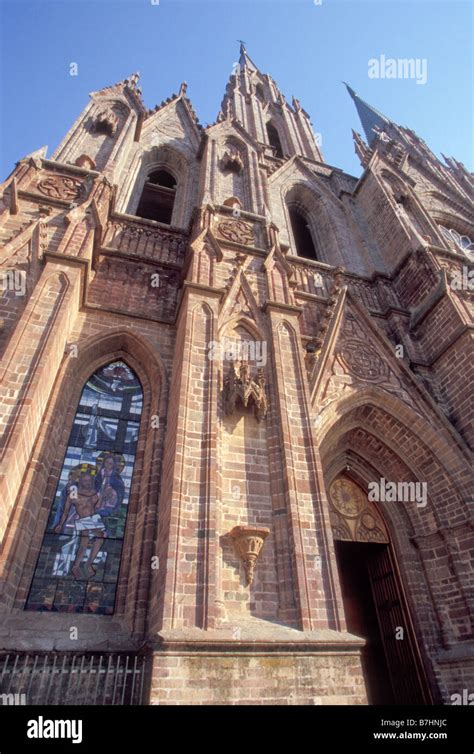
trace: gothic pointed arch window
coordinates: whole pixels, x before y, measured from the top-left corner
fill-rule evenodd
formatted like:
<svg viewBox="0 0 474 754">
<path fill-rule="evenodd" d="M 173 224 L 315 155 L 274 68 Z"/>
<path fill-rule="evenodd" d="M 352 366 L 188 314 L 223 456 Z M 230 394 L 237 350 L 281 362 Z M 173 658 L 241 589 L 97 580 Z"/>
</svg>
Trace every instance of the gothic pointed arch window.
<svg viewBox="0 0 474 754">
<path fill-rule="evenodd" d="M 177 186 L 175 178 L 169 171 L 162 169 L 158 169 L 150 173 L 146 179 L 136 212 L 136 215 L 143 218 L 151 219 L 171 226 Z"/>
<path fill-rule="evenodd" d="M 317 261 L 318 257 L 310 228 L 306 217 L 302 210 L 295 206 L 290 206 L 288 209 L 297 255 L 303 257 Z"/>
<path fill-rule="evenodd" d="M 83 388 L 75 416 L 28 597 L 25 610 L 79 613 L 113 614 L 114 610 L 125 528 L 128 511 L 143 399 L 141 384 L 135 374 L 125 362 L 118 360 L 101 367 L 92 374 Z"/>
<path fill-rule="evenodd" d="M 270 145 L 274 148 L 275 156 L 279 158 L 283 158 L 283 151 L 281 141 L 278 130 L 272 122 L 267 122 L 266 127 L 268 140 Z"/>
<path fill-rule="evenodd" d="M 460 233 L 456 229 L 439 224 L 440 230 L 443 236 L 448 242 L 450 246 L 454 246 L 457 251 L 462 251 L 467 256 L 472 258 L 474 254 L 474 243 L 468 235 Z"/>
<path fill-rule="evenodd" d="M 261 84 L 257 84 L 255 88 L 255 92 L 257 99 L 262 103 L 266 102 L 265 101 L 265 95 L 263 87 Z"/>
</svg>

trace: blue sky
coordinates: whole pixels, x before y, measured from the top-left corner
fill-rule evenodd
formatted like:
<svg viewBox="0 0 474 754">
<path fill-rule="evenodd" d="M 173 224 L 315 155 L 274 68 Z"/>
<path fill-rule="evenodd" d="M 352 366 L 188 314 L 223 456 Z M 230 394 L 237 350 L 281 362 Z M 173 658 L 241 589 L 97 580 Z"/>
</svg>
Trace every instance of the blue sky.
<svg viewBox="0 0 474 754">
<path fill-rule="evenodd" d="M 473 129 L 472 4 L 468 2 L 420 0 L 406 2 L 322 0 L 320 5 L 311 0 L 158 0 L 73 0 L 54 2 L 47 0 L 0 0 L 1 26 L 0 115 L 1 181 L 9 174 L 18 159 L 47 143 L 49 156 L 88 101 L 88 93 L 119 81 L 138 69 L 145 105 L 150 108 L 177 91 L 182 80 L 188 81 L 188 94 L 203 126 L 215 120 L 233 63 L 238 59 L 238 38 L 245 40 L 249 54 L 262 72 L 271 74 L 289 101 L 294 94 L 311 116 L 314 130 L 322 134 L 322 151 L 327 162 L 358 176 L 361 170 L 352 145 L 351 128 L 361 131 L 355 108 L 341 82 L 346 80 L 361 96 L 394 121 L 414 129 L 436 154 L 453 155 L 473 170 Z M 368 76 L 370 58 L 415 58 L 427 60 L 427 83 L 421 86 L 413 79 L 375 79 Z M 78 63 L 78 76 L 69 75 L 71 62 Z"/>
</svg>

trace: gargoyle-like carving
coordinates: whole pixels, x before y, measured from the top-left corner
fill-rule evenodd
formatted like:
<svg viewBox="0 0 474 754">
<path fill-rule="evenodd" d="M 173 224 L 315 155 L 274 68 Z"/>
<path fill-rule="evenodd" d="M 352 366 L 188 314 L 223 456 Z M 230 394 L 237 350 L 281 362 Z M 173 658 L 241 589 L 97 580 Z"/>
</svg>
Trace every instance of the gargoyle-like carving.
<svg viewBox="0 0 474 754">
<path fill-rule="evenodd" d="M 225 151 L 221 159 L 221 165 L 224 170 L 228 170 L 236 173 L 240 173 L 244 167 L 244 163 L 240 154 L 238 150 L 228 147 Z"/>
<path fill-rule="evenodd" d="M 241 361 L 238 373 L 235 364 L 231 362 L 230 372 L 225 381 L 224 388 L 224 397 L 225 413 L 228 415 L 232 414 L 236 409 L 237 400 L 239 399 L 246 408 L 251 400 L 255 405 L 255 414 L 258 421 L 264 419 L 267 413 L 268 406 L 265 388 L 265 380 L 263 368 L 258 368 L 256 380 L 250 377 L 249 370 L 249 366 L 247 361 Z"/>
<path fill-rule="evenodd" d="M 93 125 L 93 132 L 105 134 L 112 136 L 117 129 L 119 120 L 116 114 L 109 108 L 100 112 L 95 119 Z"/>
</svg>

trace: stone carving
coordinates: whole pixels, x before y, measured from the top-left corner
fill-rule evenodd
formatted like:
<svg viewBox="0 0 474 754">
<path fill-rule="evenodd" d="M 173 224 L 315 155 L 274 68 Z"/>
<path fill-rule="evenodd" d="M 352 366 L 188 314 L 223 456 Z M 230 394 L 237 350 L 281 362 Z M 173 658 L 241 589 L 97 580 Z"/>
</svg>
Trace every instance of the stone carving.
<svg viewBox="0 0 474 754">
<path fill-rule="evenodd" d="M 235 526 L 230 533 L 234 543 L 235 547 L 242 561 L 246 576 L 246 583 L 248 587 L 253 581 L 256 562 L 263 547 L 265 539 L 268 535 L 270 530 L 266 527 L 246 526 Z"/>
<path fill-rule="evenodd" d="M 253 228 L 251 224 L 240 220 L 224 220 L 218 224 L 217 229 L 220 236 L 235 243 L 238 243 L 244 245 L 249 245 L 253 244 L 254 240 Z"/>
<path fill-rule="evenodd" d="M 330 510 L 330 521 L 334 539 L 336 540 L 351 541 L 352 537 L 350 530 L 345 523 L 343 518 L 338 514 L 332 510 Z"/>
<path fill-rule="evenodd" d="M 224 402 L 225 412 L 228 416 L 236 410 L 237 399 L 241 401 L 244 407 L 247 407 L 250 401 L 254 402 L 255 410 L 255 414 L 258 421 L 264 419 L 267 413 L 268 406 L 265 388 L 265 380 L 263 367 L 258 369 L 256 379 L 250 378 L 248 361 L 241 361 L 238 374 L 234 362 L 231 362 L 230 372 L 225 381 L 224 388 Z"/>
<path fill-rule="evenodd" d="M 226 149 L 221 159 L 221 165 L 224 170 L 228 170 L 236 173 L 240 173 L 244 168 L 244 163 L 240 154 L 236 147 L 234 147 L 231 145 L 227 145 Z"/>
<path fill-rule="evenodd" d="M 349 479 L 340 476 L 331 484 L 329 498 L 331 524 L 334 538 L 346 541 L 372 542 L 389 543 L 388 533 L 384 523 L 376 508 L 367 498 L 361 488 Z"/>
<path fill-rule="evenodd" d="M 362 494 L 354 493 L 354 489 L 359 490 L 347 480 L 343 479 L 337 479 L 331 487 L 331 497 L 332 503 L 337 512 L 348 518 L 356 518 L 366 506 L 366 502 Z"/>
<path fill-rule="evenodd" d="M 332 365 L 329 377 L 323 391 L 319 405 L 321 411 L 334 402 L 346 397 L 364 383 L 377 384 L 379 388 L 393 395 L 407 404 L 419 415 L 431 421 L 431 415 L 426 409 L 421 400 L 414 397 L 407 379 L 390 367 L 372 346 L 361 341 L 348 339 L 343 341 Z M 347 375 L 356 379 L 348 381 L 343 375 Z"/>
<path fill-rule="evenodd" d="M 98 114 L 93 123 L 93 132 L 104 134 L 111 136 L 116 132 L 118 126 L 119 120 L 117 116 L 112 109 L 108 108 Z"/>
<path fill-rule="evenodd" d="M 72 201 L 78 198 L 82 191 L 82 184 L 80 180 L 69 176 L 58 175 L 50 175 L 38 182 L 37 187 L 42 194 L 55 199 L 59 199 L 67 201 Z"/>
<path fill-rule="evenodd" d="M 361 517 L 356 530 L 356 537 L 358 541 L 375 542 L 387 542 L 387 536 L 377 524 L 377 520 L 371 512 L 366 511 Z"/>
<path fill-rule="evenodd" d="M 370 382 L 379 382 L 385 380 L 388 376 L 387 367 L 375 349 L 370 345 L 361 341 L 350 339 L 345 341 L 342 345 L 339 355 L 340 360 L 349 373 L 360 379 L 366 380 Z"/>
<path fill-rule="evenodd" d="M 94 160 L 86 154 L 82 154 L 81 156 L 76 159 L 75 164 L 79 167 L 83 167 L 90 170 L 95 170 L 96 166 Z"/>
<path fill-rule="evenodd" d="M 172 233 L 156 228 L 142 227 L 130 223 L 113 221 L 107 224 L 106 233 L 106 245 L 124 253 L 141 256 L 161 261 L 175 261 L 184 257 L 187 246 L 187 239 L 184 235 Z"/>
</svg>

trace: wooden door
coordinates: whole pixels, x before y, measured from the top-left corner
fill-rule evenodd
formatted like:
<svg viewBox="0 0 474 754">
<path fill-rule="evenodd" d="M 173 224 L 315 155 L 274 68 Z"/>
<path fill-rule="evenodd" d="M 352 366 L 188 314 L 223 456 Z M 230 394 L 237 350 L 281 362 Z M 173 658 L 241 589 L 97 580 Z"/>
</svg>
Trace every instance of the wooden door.
<svg viewBox="0 0 474 754">
<path fill-rule="evenodd" d="M 408 610 L 403 594 L 393 555 L 390 546 L 386 546 L 374 548 L 367 558 L 367 567 L 377 619 L 395 702 L 399 704 L 430 704 L 431 699 Z"/>
</svg>

